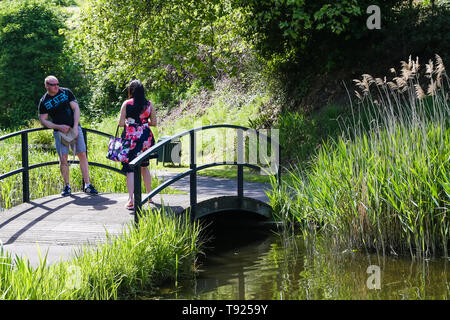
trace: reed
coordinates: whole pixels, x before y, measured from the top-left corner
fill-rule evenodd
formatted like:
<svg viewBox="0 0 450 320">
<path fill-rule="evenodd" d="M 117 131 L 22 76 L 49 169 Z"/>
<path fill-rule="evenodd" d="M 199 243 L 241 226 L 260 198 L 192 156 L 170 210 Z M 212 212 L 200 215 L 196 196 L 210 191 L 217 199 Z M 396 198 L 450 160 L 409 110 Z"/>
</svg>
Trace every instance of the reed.
<svg viewBox="0 0 450 320">
<path fill-rule="evenodd" d="M 138 227 L 130 223 L 119 237 L 108 237 L 108 241 L 94 248 L 86 246 L 77 251 L 72 259 L 48 265 L 44 254 L 38 267 L 32 267 L 25 258 L 13 257 L 1 248 L 0 255 L 0 299 L 11 300 L 38 300 L 93 299 L 97 300 L 135 298 L 144 292 L 147 296 L 160 282 L 190 276 L 195 268 L 196 256 L 200 249 L 199 236 L 199 225 L 190 223 L 188 215 L 175 218 L 163 209 L 156 211 L 144 211 Z"/>
<path fill-rule="evenodd" d="M 426 258 L 443 255 L 448 258 L 448 251 L 450 224 L 448 215 L 450 203 L 450 135 L 449 121 L 450 111 L 448 93 L 449 83 L 442 60 L 436 55 L 436 63 L 429 61 L 424 74 L 428 84 L 428 90 L 421 89 L 424 87 L 419 61 L 402 62 L 401 74 L 390 81 L 366 75 L 356 83 L 360 90 L 356 93 L 360 100 L 350 124 L 345 122 L 343 136 L 324 145 L 317 154 L 311 166 L 305 170 L 298 166 L 288 171 L 292 182 L 271 199 L 281 216 L 289 216 L 299 222 L 305 233 L 316 234 L 317 230 L 330 236 L 338 246 L 354 248 L 365 248 L 369 251 L 396 254 L 408 253 L 414 257 Z M 280 199 L 286 203 L 279 204 Z"/>
</svg>

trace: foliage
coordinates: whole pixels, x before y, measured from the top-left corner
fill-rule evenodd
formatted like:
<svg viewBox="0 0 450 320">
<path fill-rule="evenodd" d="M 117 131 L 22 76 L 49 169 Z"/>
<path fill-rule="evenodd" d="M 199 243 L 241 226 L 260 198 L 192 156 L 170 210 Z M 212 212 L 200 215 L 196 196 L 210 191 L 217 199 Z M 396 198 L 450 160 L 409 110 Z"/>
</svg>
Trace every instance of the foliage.
<svg viewBox="0 0 450 320">
<path fill-rule="evenodd" d="M 136 298 L 137 294 L 148 293 L 164 280 L 175 280 L 192 274 L 196 256 L 199 251 L 199 234 L 200 230 L 197 224 L 192 225 L 186 215 L 175 218 L 169 216 L 169 212 L 163 208 L 156 211 L 145 210 L 137 227 L 132 224 L 127 225 L 123 233 L 117 237 L 112 237 L 107 234 L 107 241 L 95 247 L 85 246 L 79 249 L 74 258 L 49 265 L 44 256 L 37 267 L 33 267 L 26 258 L 13 257 L 1 247 L 0 252 L 0 300 L 102 300 L 132 298 Z"/>
<path fill-rule="evenodd" d="M 247 36 L 251 37 L 257 34 L 256 43 L 260 51 L 265 55 L 269 56 L 275 53 L 283 53 L 288 54 L 293 49 L 295 50 L 304 46 L 315 30 L 324 30 L 324 31 L 339 34 L 346 30 L 352 17 L 357 16 L 361 14 L 361 9 L 358 5 L 358 1 L 354 0 L 338 1 L 309 1 L 301 0 L 297 1 L 283 0 L 243 1 L 235 0 L 234 5 L 247 8 L 247 19 L 248 23 Z"/>
<path fill-rule="evenodd" d="M 411 255 L 426 258 L 437 255 L 448 256 L 449 223 L 448 216 L 450 201 L 449 177 L 450 141 L 449 117 L 450 113 L 448 91 L 450 85 L 441 59 L 437 55 L 436 62 L 429 60 L 425 74 L 428 87 L 424 91 L 418 61 L 402 62 L 401 75 L 389 81 L 367 75 L 356 81 L 362 92 L 357 94 L 361 97 L 360 111 L 356 115 L 344 136 L 326 143 L 317 153 L 310 167 L 305 170 L 299 166 L 290 172 L 292 182 L 271 198 L 281 217 L 291 216 L 298 220 L 306 233 L 315 235 L 318 229 L 332 236 L 337 244 L 349 248 L 361 248 L 385 252 L 402 253 L 409 251 Z"/>
<path fill-rule="evenodd" d="M 224 19 L 230 9 L 226 1 L 204 1 L 181 0 L 144 2 L 116 0 L 112 1 L 91 1 L 84 7 L 80 16 L 80 26 L 73 33 L 73 44 L 86 63 L 88 74 L 92 74 L 92 84 L 109 82 L 122 90 L 132 78 L 139 78 L 148 90 L 153 91 L 159 102 L 167 105 L 178 98 L 182 92 L 186 91 L 194 80 L 199 79 L 206 85 L 218 75 L 234 66 L 230 61 L 244 49 L 229 33 L 239 23 L 239 15 L 235 14 L 234 20 Z M 109 108 L 107 101 L 95 106 L 98 109 Z M 110 96 L 110 103 L 116 100 Z"/>
<path fill-rule="evenodd" d="M 331 105 L 316 113 L 308 115 L 301 111 L 296 112 L 284 111 L 278 115 L 278 123 L 274 126 L 280 130 L 280 140 L 283 152 L 282 151 L 284 164 L 293 163 L 306 163 L 311 159 L 324 142 L 331 138 L 336 138 L 341 132 L 341 128 L 338 119 L 349 116 L 346 111 L 341 107 Z"/>
<path fill-rule="evenodd" d="M 64 50 L 65 39 L 62 31 L 64 27 L 63 16 L 60 11 L 50 4 L 43 1 L 33 0 L 24 1 L 0 1 L 0 119 L 0 125 L 5 127 L 22 125 L 25 120 L 35 118 L 37 113 L 37 102 L 44 92 L 43 83 L 45 77 L 50 74 L 58 76 L 61 82 L 67 86 L 76 84 L 77 78 L 77 64 L 70 60 L 68 52 Z"/>
<path fill-rule="evenodd" d="M 76 5 L 76 0 L 52 0 L 49 2 L 53 3 L 58 6 L 67 6 Z"/>
<path fill-rule="evenodd" d="M 267 70 L 272 74 L 271 81 L 279 83 L 280 88 L 279 93 L 285 95 L 285 109 L 297 110 L 308 107 L 303 99 L 309 94 L 319 95 L 313 89 L 318 86 L 322 92 L 324 87 L 336 91 L 344 91 L 337 88 L 331 88 L 331 80 L 336 77 L 340 81 L 350 79 L 358 74 L 368 72 L 377 73 L 410 54 L 428 59 L 438 52 L 446 61 L 450 43 L 449 7 L 432 3 L 428 5 L 415 5 L 412 1 L 396 0 L 374 2 L 367 0 L 334 1 L 324 0 L 319 1 L 305 0 L 298 1 L 282 0 L 244 1 L 234 0 L 235 6 L 241 7 L 245 13 L 244 18 L 247 28 L 243 28 L 245 38 L 254 45 L 259 56 L 264 59 Z M 366 9 L 373 4 L 380 6 L 381 16 L 381 30 L 369 30 L 366 25 L 367 16 Z M 314 105 L 316 109 L 324 105 Z"/>
</svg>

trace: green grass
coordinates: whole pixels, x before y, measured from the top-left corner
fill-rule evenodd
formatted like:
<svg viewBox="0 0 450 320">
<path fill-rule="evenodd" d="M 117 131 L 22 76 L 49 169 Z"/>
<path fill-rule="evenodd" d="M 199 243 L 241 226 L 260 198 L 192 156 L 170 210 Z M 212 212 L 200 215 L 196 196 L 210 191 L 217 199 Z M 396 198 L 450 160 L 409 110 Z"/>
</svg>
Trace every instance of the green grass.
<svg viewBox="0 0 450 320">
<path fill-rule="evenodd" d="M 267 101 L 267 97 L 259 92 L 242 92 L 240 88 L 236 88 L 231 84 L 220 84 L 224 87 L 217 88 L 205 101 L 187 101 L 180 105 L 179 110 L 186 110 L 173 120 L 165 122 L 163 126 L 159 128 L 158 136 L 170 136 L 192 128 L 218 124 L 228 124 L 248 127 L 250 123 L 249 119 L 253 116 L 258 114 Z M 230 161 L 236 161 L 236 129 L 211 129 L 197 132 L 197 150 L 204 151 L 197 156 L 197 164 L 199 165 L 213 162 Z M 182 147 L 182 163 L 189 163 L 189 136 L 186 136 L 181 139 Z M 196 104 L 197 108 L 191 106 Z"/>
<path fill-rule="evenodd" d="M 223 178 L 232 179 L 237 179 L 237 166 L 225 166 L 224 168 L 218 169 L 206 169 L 201 171 L 200 170 L 198 174 L 207 176 Z M 248 168 L 244 168 L 244 181 L 263 183 L 270 183 L 270 177 L 267 175 L 262 175 L 254 170 Z"/>
<path fill-rule="evenodd" d="M 30 170 L 30 198 L 35 199 L 54 194 L 60 193 L 63 186 L 58 164 Z M 52 129 L 29 133 L 29 165 L 52 161 L 58 161 L 58 156 L 56 152 Z M 100 167 L 90 166 L 90 179 L 100 192 L 111 193 L 127 193 L 126 180 L 124 175 Z M 21 143 L 20 136 L 0 141 L 0 174 L 6 173 L 21 167 Z M 22 202 L 22 184 L 21 173 L 0 181 L 0 208 L 8 209 Z M 121 169 L 120 164 L 106 159 L 108 138 L 90 133 L 88 133 L 88 161 L 101 163 Z M 73 192 L 81 191 L 82 179 L 80 168 L 78 164 L 71 164 L 70 169 L 70 178 Z M 113 123 L 117 120 L 110 118 L 99 124 L 84 125 L 87 128 L 91 128 L 108 133 L 115 134 Z M 162 192 L 168 194 L 183 193 L 173 188 L 167 188 Z M 156 177 L 152 177 L 152 190 L 162 182 Z M 37 121 L 32 121 L 28 127 L 42 127 Z M 155 168 L 154 161 L 151 161 L 150 170 Z M 74 158 L 69 154 L 69 162 Z M 142 190 L 146 190 L 142 181 Z M 2 135 L 10 133 L 5 130 Z"/>
<path fill-rule="evenodd" d="M 308 114 L 304 112 L 295 112 L 285 111 L 280 113 L 278 117 L 278 122 L 275 127 L 279 129 L 280 138 L 280 142 L 282 149 L 282 160 L 285 164 L 302 162 L 303 163 L 309 162 L 318 149 L 329 139 L 338 137 L 341 133 L 341 129 L 339 124 L 341 120 L 351 116 L 347 108 L 342 107 L 335 105 L 327 106 L 316 112 L 312 112 Z"/>
<path fill-rule="evenodd" d="M 191 276 L 195 268 L 195 260 L 200 247 L 199 240 L 199 228 L 197 224 L 190 224 L 188 216 L 175 218 L 162 210 L 157 211 L 145 211 L 137 228 L 132 223 L 126 227 L 122 235 L 112 238 L 95 248 L 85 247 L 78 251 L 75 257 L 70 260 L 48 265 L 44 254 L 38 267 L 32 267 L 26 259 L 18 257 L 14 258 L 2 249 L 0 255 L 0 299 L 9 300 L 60 300 L 93 299 L 98 300 L 135 298 L 144 293 L 148 295 L 163 281 L 171 280 L 176 282 L 178 278 Z"/>
<path fill-rule="evenodd" d="M 208 176 L 229 179 L 237 179 L 237 166 L 233 165 L 225 165 L 213 168 L 208 168 L 197 172 L 198 175 Z M 244 181 L 253 182 L 266 183 L 270 183 L 270 175 L 261 174 L 256 170 L 244 167 Z M 157 169 L 180 173 L 185 171 L 190 168 L 186 165 L 180 165 L 182 166 L 174 165 L 164 165 L 160 164 L 155 167 Z"/>
<path fill-rule="evenodd" d="M 353 125 L 347 125 L 348 131 L 343 137 L 324 144 L 308 167 L 299 165 L 290 171 L 290 184 L 284 184 L 271 195 L 271 204 L 281 218 L 294 220 L 298 222 L 302 231 L 313 235 L 318 232 L 329 235 L 338 246 L 349 248 L 364 248 L 384 253 L 407 253 L 416 257 L 447 256 L 450 232 L 449 210 L 450 202 L 450 129 L 449 125 L 450 109 L 447 93 L 443 86 L 428 98 L 417 98 L 415 85 L 418 78 L 409 78 L 409 87 L 401 93 L 389 90 L 386 83 L 377 85 L 371 82 L 380 95 L 373 96 L 366 90 L 361 109 Z M 448 81 L 445 77 L 444 87 L 448 89 Z M 366 122 L 363 126 L 362 119 Z"/>
</svg>

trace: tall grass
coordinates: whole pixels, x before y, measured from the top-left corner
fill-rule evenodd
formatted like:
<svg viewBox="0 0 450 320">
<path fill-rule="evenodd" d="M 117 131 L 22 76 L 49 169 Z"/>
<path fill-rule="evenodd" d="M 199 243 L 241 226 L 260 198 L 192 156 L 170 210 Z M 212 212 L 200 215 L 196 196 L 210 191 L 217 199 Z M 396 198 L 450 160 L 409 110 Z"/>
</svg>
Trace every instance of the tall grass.
<svg viewBox="0 0 450 320">
<path fill-rule="evenodd" d="M 291 185 L 282 187 L 272 195 L 271 201 L 280 216 L 290 217 L 299 222 L 305 233 L 316 234 L 317 230 L 330 236 L 337 245 L 395 254 L 410 252 L 411 256 L 425 258 L 438 255 L 448 256 L 450 225 L 448 214 L 450 203 L 450 135 L 449 119 L 450 111 L 448 93 L 449 83 L 442 60 L 436 55 L 436 64 L 430 60 L 426 67 L 425 77 L 429 88 L 425 91 L 418 61 L 402 62 L 401 74 L 390 81 L 365 75 L 355 82 L 363 92 L 357 92 L 360 102 L 352 123 L 347 123 L 342 137 L 324 145 L 308 169 L 304 170 L 299 166 L 289 171 Z"/>
<path fill-rule="evenodd" d="M 115 237 L 109 237 L 107 242 L 95 248 L 85 247 L 79 250 L 74 257 L 70 260 L 48 265 L 44 255 L 38 267 L 32 267 L 26 259 L 17 257 L 14 259 L 2 249 L 0 255 L 0 299 L 11 300 L 35 299 L 40 300 L 67 299 L 114 299 L 135 298 L 144 292 L 147 296 L 161 282 L 170 279 L 176 281 L 178 277 L 185 277 L 191 275 L 194 270 L 196 256 L 200 248 L 199 239 L 199 228 L 197 224 L 191 224 L 187 216 L 182 216 L 177 218 L 171 217 L 163 210 L 157 211 L 145 211 L 138 226 L 129 224 L 121 236 Z"/>
</svg>

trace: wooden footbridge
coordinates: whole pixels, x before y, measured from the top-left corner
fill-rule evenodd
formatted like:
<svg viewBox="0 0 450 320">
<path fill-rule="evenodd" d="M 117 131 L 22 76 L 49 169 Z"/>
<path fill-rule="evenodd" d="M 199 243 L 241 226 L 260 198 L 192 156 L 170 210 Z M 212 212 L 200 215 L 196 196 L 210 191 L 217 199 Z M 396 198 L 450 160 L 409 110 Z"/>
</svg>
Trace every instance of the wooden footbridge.
<svg viewBox="0 0 450 320">
<path fill-rule="evenodd" d="M 139 216 L 145 212 L 144 207 L 152 209 L 164 207 L 177 214 L 189 211 L 191 219 L 195 220 L 207 215 L 223 212 L 241 211 L 259 215 L 267 219 L 271 218 L 271 211 L 266 193 L 271 188 L 269 184 L 245 182 L 244 176 L 244 166 L 260 169 L 257 165 L 244 162 L 244 141 L 243 134 L 248 128 L 230 125 L 215 125 L 188 130 L 157 143 L 150 149 L 143 153 L 130 164 L 134 169 L 134 182 L 135 212 L 125 209 L 129 194 L 102 193 L 99 185 L 99 195 L 90 195 L 80 192 L 67 197 L 56 195 L 30 200 L 29 170 L 44 166 L 60 164 L 56 161 L 29 165 L 28 160 L 28 132 L 49 129 L 39 128 L 24 130 L 0 137 L 0 141 L 20 135 L 22 143 L 22 168 L 0 175 L 0 180 L 18 174 L 22 174 L 23 196 L 23 203 L 11 209 L 0 212 L 0 244 L 6 251 L 19 256 L 26 256 L 33 265 L 39 263 L 39 250 L 42 255 L 47 254 L 47 261 L 51 263 L 71 256 L 76 248 L 87 245 L 93 245 L 106 240 L 106 233 L 113 236 L 121 233 L 126 225 L 139 222 Z M 185 135 L 190 136 L 190 168 L 183 173 L 153 172 L 163 183 L 147 195 L 142 195 L 141 185 L 140 164 L 148 159 L 154 153 L 162 152 L 167 145 Z M 201 166 L 197 166 L 196 132 L 216 128 L 228 128 L 237 130 L 237 162 L 216 162 Z M 204 169 L 224 165 L 236 165 L 238 180 L 199 176 L 197 172 Z M 262 136 L 275 147 L 277 166 L 276 174 L 280 179 L 279 158 L 279 145 L 273 143 L 269 137 Z M 160 194 L 169 185 L 186 192 L 186 194 Z M 109 134 L 90 129 L 83 128 L 84 137 L 87 143 L 88 133 L 98 134 L 109 138 Z M 118 169 L 101 163 L 89 162 L 90 166 L 98 166 L 121 173 Z M 153 203 L 149 204 L 148 199 L 153 199 Z M 263 135 L 254 131 L 257 136 Z"/>
</svg>

